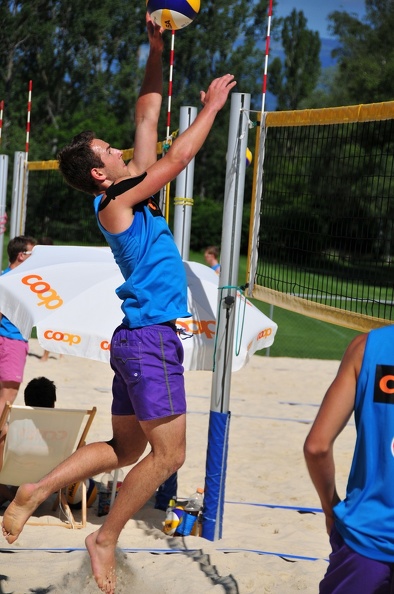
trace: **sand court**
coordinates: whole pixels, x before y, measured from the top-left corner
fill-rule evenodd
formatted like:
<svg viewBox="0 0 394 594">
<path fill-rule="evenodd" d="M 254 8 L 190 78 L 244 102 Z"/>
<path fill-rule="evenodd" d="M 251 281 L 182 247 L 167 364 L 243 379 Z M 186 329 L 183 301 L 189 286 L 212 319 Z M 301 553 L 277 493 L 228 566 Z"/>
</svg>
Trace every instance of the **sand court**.
<svg viewBox="0 0 394 594">
<path fill-rule="evenodd" d="M 223 529 L 223 538 L 214 542 L 198 537 L 168 537 L 161 531 L 165 513 L 155 509 L 153 498 L 127 524 L 121 535 L 117 552 L 118 572 L 117 594 L 152 594 L 156 593 L 189 594 L 250 594 L 302 592 L 316 593 L 326 568 L 329 545 L 319 501 L 310 480 L 303 458 L 302 447 L 323 395 L 338 369 L 339 361 L 303 360 L 254 356 L 247 366 L 232 375 L 230 403 L 231 415 Z M 87 529 L 74 530 L 50 526 L 26 526 L 16 543 L 11 545 L 1 538 L 0 592 L 15 594 L 76 592 L 86 594 L 99 592 L 91 573 L 89 558 L 84 545 L 85 537 L 99 526 L 105 518 L 97 517 L 97 501 L 88 511 Z M 57 387 L 57 407 L 97 407 L 97 414 L 89 433 L 87 442 L 111 438 L 110 414 L 112 373 L 108 364 L 67 356 L 50 355 L 48 362 L 40 361 L 42 350 L 36 340 L 31 340 L 24 380 L 16 404 L 23 404 L 23 389 L 30 379 L 43 375 L 54 381 Z M 185 373 L 188 399 L 186 462 L 178 476 L 178 497 L 186 497 L 204 483 L 212 373 L 194 371 Z M 355 438 L 354 422 L 352 418 L 335 446 L 339 494 L 343 497 Z M 53 514 L 49 500 L 37 510 L 34 518 L 44 522 L 46 517 Z"/>
</svg>

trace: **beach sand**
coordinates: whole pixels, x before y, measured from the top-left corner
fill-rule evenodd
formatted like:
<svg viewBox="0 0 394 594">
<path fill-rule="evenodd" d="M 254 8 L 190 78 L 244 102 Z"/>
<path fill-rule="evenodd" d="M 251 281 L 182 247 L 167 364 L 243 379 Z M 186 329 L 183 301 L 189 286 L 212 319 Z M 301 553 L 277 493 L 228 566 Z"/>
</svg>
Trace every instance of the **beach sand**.
<svg viewBox="0 0 394 594">
<path fill-rule="evenodd" d="M 311 482 L 303 458 L 303 444 L 325 391 L 336 374 L 340 362 L 255 356 L 245 368 L 232 374 L 230 404 L 231 415 L 222 539 L 212 542 L 201 537 L 167 537 L 162 530 L 165 513 L 155 509 L 153 499 L 128 523 L 121 535 L 117 552 L 118 572 L 117 594 L 248 594 L 305 592 L 316 593 L 327 566 L 329 545 L 319 501 Z M 97 517 L 97 501 L 88 511 L 88 523 L 85 529 L 74 530 L 55 526 L 26 526 L 16 543 L 10 546 L 1 536 L 1 553 L 0 590 L 1 594 L 58 593 L 94 594 L 100 591 L 92 578 L 89 558 L 84 546 L 85 537 L 102 523 L 106 517 Z M 23 389 L 30 379 L 44 375 L 56 383 L 58 407 L 98 407 L 87 441 L 108 440 L 111 436 L 110 410 L 112 372 L 107 364 L 68 356 L 51 355 L 47 363 L 39 360 L 43 351 L 36 340 L 31 340 L 25 375 L 16 403 L 23 404 Z M 204 484 L 212 373 L 195 371 L 185 373 L 188 403 L 186 461 L 178 475 L 178 497 L 185 498 Z M 343 497 L 356 434 L 352 419 L 335 444 L 338 492 Z M 50 501 L 37 510 L 34 519 L 43 522 L 59 513 L 51 511 Z"/>
</svg>

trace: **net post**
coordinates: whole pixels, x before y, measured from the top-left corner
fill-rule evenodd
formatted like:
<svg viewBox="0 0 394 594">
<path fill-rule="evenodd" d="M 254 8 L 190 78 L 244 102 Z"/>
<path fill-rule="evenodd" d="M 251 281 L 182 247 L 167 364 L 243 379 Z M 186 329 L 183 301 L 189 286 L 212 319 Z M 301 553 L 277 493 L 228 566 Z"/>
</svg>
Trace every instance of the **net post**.
<svg viewBox="0 0 394 594">
<path fill-rule="evenodd" d="M 221 270 L 219 280 L 216 333 L 216 347 L 211 394 L 211 405 L 206 464 L 205 491 L 205 501 L 203 513 L 202 536 L 210 541 L 222 538 L 222 530 L 229 427 L 230 419 L 229 402 L 234 336 L 235 304 L 238 281 L 238 275 L 244 192 L 250 101 L 250 94 L 233 93 L 231 97 L 230 121 L 227 154 L 225 194 L 224 200 L 221 251 Z"/>
</svg>

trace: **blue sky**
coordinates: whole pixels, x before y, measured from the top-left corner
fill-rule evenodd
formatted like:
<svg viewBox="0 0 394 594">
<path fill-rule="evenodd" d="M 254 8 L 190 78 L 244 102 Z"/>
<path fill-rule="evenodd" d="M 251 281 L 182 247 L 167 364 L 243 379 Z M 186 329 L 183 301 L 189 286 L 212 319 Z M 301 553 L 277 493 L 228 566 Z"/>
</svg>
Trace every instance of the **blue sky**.
<svg viewBox="0 0 394 594">
<path fill-rule="evenodd" d="M 321 38 L 328 38 L 331 36 L 327 28 L 328 23 L 327 18 L 328 14 L 336 10 L 345 11 L 349 13 L 355 13 L 359 19 L 365 14 L 365 5 L 364 0 L 300 0 L 296 3 L 295 0 L 277 0 L 277 5 L 273 10 L 273 16 L 282 17 L 288 16 L 295 7 L 298 11 L 302 10 L 307 20 L 307 28 L 319 32 Z"/>
</svg>

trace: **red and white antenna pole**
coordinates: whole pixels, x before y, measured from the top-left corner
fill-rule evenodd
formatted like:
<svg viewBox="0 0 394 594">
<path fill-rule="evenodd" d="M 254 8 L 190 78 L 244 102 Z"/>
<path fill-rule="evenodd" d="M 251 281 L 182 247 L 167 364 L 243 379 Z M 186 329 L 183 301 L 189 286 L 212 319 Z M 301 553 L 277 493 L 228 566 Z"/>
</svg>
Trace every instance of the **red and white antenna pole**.
<svg viewBox="0 0 394 594">
<path fill-rule="evenodd" d="M 2 136 L 3 118 L 4 107 L 4 100 L 0 101 L 0 144 L 1 146 Z"/>
<path fill-rule="evenodd" d="M 5 233 L 6 228 L 7 217 L 6 210 L 6 206 L 5 185 L 3 193 L 0 188 L 0 235 Z M 2 135 L 3 120 L 4 104 L 4 99 L 0 103 L 0 145 L 1 147 Z M 0 179 L 0 184 L 1 186 L 4 182 L 6 186 L 6 170 L 3 169 L 4 165 L 3 160 L 0 165 L 1 172 L 2 174 L 4 170 L 4 177 Z M 3 237 L 0 244 L 0 255 L 2 258 L 3 242 Z M 8 158 L 4 156 L 4 159 L 8 159 Z"/>
<path fill-rule="evenodd" d="M 26 161 L 28 157 L 29 148 L 30 134 L 30 122 L 31 108 L 32 86 L 32 80 L 29 81 L 28 94 L 27 114 L 26 133 L 26 145 L 25 143 Z"/>
<path fill-rule="evenodd" d="M 166 139 L 165 148 L 163 153 L 167 150 L 170 144 L 170 135 L 171 113 L 172 91 L 173 74 L 174 56 L 175 30 L 172 30 L 170 57 L 169 79 L 168 86 L 168 101 L 166 129 Z M 162 189 L 160 201 L 160 205 L 165 215 L 166 219 L 168 223 L 169 217 L 169 204 L 170 182 Z"/>
<path fill-rule="evenodd" d="M 268 10 L 267 36 L 266 37 L 265 59 L 265 63 L 263 79 L 262 92 L 262 103 L 261 112 L 263 115 L 265 108 L 265 104 L 267 84 L 268 60 L 269 57 L 270 39 L 271 22 L 272 16 L 273 4 L 272 0 L 270 0 Z"/>
<path fill-rule="evenodd" d="M 256 154 L 254 175 L 255 187 L 251 207 L 251 241 L 248 255 L 249 261 L 249 270 L 248 274 L 249 290 L 249 294 L 252 294 L 252 290 L 255 282 L 255 276 L 257 268 L 257 254 L 258 238 L 260 223 L 260 209 L 262 197 L 263 183 L 263 170 L 265 134 L 265 104 L 267 84 L 267 77 L 270 39 L 270 35 L 272 12 L 272 0 L 269 0 L 265 56 L 265 63 L 262 87 L 262 101 L 260 119 L 260 126 L 257 133 L 256 144 Z"/>
<path fill-rule="evenodd" d="M 167 121 L 167 140 L 169 140 L 170 136 L 171 113 L 172 93 L 173 77 L 174 55 L 175 31 L 176 30 L 172 30 L 171 42 L 170 57 L 169 79 L 168 88 L 168 98 Z"/>
</svg>

